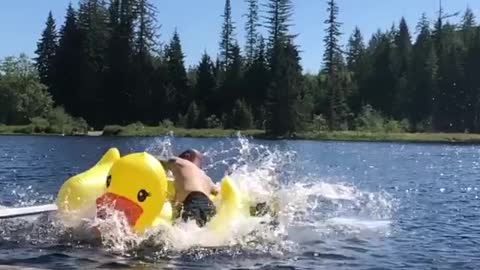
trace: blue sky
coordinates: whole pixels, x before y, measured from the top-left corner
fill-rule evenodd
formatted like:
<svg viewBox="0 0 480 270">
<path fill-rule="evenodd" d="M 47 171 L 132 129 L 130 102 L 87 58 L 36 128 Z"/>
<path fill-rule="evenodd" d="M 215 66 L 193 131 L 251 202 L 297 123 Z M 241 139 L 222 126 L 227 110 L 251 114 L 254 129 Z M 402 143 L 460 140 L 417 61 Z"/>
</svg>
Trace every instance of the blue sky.
<svg viewBox="0 0 480 270">
<path fill-rule="evenodd" d="M 186 59 L 186 66 L 196 64 L 205 50 L 213 57 L 217 55 L 224 3 L 224 0 L 150 0 L 159 8 L 158 21 L 161 25 L 161 35 L 160 39 L 163 43 L 170 38 L 175 28 L 179 31 Z M 53 12 L 58 27 L 63 23 L 66 8 L 70 0 L 5 0 L 0 3 L 0 57 L 11 55 L 17 55 L 23 52 L 32 57 L 49 11 Z M 343 24 L 341 29 L 343 33 L 342 42 L 345 43 L 355 26 L 358 25 L 367 40 L 378 28 L 385 29 L 390 28 L 393 22 L 397 24 L 402 15 L 406 18 L 412 32 L 422 13 L 426 12 L 429 18 L 434 19 L 438 6 L 438 0 L 339 0 L 340 12 L 339 19 Z M 317 72 L 322 64 L 324 26 L 323 22 L 326 17 L 326 0 L 294 0 L 294 11 L 292 32 L 300 35 L 295 39 L 301 50 L 302 64 L 305 72 Z M 240 45 L 244 44 L 244 27 L 245 19 L 242 15 L 246 9 L 246 5 L 243 0 L 232 0 L 232 10 L 237 28 L 236 32 Z M 446 12 L 464 11 L 466 7 L 470 5 L 480 22 L 480 0 L 443 0 Z M 71 0 L 76 8 L 78 0 Z M 450 21 L 456 22 L 461 18 L 457 18 Z"/>
</svg>

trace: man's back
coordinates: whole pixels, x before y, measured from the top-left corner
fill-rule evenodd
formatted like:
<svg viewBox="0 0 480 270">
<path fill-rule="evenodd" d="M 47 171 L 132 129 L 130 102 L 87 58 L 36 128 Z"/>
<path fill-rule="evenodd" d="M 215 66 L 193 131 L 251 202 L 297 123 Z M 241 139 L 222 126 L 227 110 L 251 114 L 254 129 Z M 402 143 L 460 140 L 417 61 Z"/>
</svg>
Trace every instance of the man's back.
<svg viewBox="0 0 480 270">
<path fill-rule="evenodd" d="M 193 163 L 187 160 L 180 158 L 174 158 L 169 161 L 169 167 L 172 172 L 175 179 L 175 185 L 176 193 L 175 198 L 177 202 L 183 202 L 188 195 L 192 192 L 201 192 L 208 196 L 214 189 L 213 183 L 209 177 L 199 168 Z"/>
</svg>

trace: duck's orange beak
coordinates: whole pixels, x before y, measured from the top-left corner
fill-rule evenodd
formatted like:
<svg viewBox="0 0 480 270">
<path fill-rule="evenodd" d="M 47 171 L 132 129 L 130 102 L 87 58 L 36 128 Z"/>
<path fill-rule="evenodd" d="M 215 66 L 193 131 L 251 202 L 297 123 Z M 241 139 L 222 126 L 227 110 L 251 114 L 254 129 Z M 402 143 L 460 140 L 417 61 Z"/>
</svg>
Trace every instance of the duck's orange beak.
<svg viewBox="0 0 480 270">
<path fill-rule="evenodd" d="M 120 211 L 124 213 L 130 226 L 134 227 L 137 221 L 142 214 L 143 210 L 138 204 L 125 197 L 117 195 L 113 193 L 106 193 L 100 197 L 96 199 L 97 211 L 97 218 L 105 219 L 107 215 L 106 208 L 112 208 L 116 210 Z"/>
</svg>

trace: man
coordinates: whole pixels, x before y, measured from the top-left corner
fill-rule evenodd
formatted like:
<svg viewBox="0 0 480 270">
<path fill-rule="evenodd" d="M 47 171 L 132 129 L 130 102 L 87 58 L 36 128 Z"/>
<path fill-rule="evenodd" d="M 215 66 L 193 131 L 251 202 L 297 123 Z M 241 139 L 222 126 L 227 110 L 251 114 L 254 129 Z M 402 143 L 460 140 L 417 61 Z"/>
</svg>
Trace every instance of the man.
<svg viewBox="0 0 480 270">
<path fill-rule="evenodd" d="M 208 196 L 211 194 L 218 194 L 219 189 L 201 168 L 203 156 L 200 152 L 194 149 L 190 149 L 182 153 L 177 157 L 172 158 L 167 161 L 165 165 L 172 173 L 174 177 L 175 189 L 176 192 L 175 197 L 176 204 L 181 204 L 181 211 L 177 211 L 184 221 L 193 219 L 197 222 L 198 226 L 202 227 L 216 214 L 216 210 L 215 206 Z"/>
</svg>

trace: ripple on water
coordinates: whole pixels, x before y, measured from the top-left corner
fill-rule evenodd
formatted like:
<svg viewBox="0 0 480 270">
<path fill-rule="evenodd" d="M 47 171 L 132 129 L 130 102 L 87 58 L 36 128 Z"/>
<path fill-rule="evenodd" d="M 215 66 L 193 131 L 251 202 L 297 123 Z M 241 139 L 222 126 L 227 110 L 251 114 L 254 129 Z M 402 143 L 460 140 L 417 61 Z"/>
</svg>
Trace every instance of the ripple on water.
<svg viewBox="0 0 480 270">
<path fill-rule="evenodd" d="M 232 178 L 239 181 L 241 188 L 257 199 L 275 198 L 281 208 L 278 229 L 264 230 L 254 226 L 259 232 L 255 236 L 238 234 L 225 245 L 216 249 L 195 248 L 195 241 L 202 240 L 189 230 L 180 231 L 170 236 L 174 244 L 166 247 L 161 244 L 166 241 L 161 234 L 149 239 L 141 239 L 129 248 L 121 235 L 109 243 L 92 242 L 66 230 L 52 218 L 20 219 L 0 222 L 0 264 L 5 264 L 64 269 L 84 268 L 125 269 L 130 268 L 193 269 L 198 268 L 223 269 L 479 269 L 478 252 L 480 233 L 478 206 L 478 182 L 474 168 L 478 167 L 479 154 L 474 147 L 411 144 L 367 143 L 348 143 L 289 141 L 270 142 L 232 138 L 223 140 L 178 139 L 169 137 L 148 139 L 138 138 L 91 138 L 87 140 L 62 138 L 0 137 L 0 202 L 5 205 L 28 205 L 52 202 L 61 183 L 70 176 L 91 166 L 108 147 L 118 146 L 122 153 L 147 149 L 162 158 L 192 146 L 206 151 L 207 171 L 214 179 L 219 179 L 228 167 L 235 169 Z M 187 238 L 192 242 L 181 242 Z"/>
</svg>

